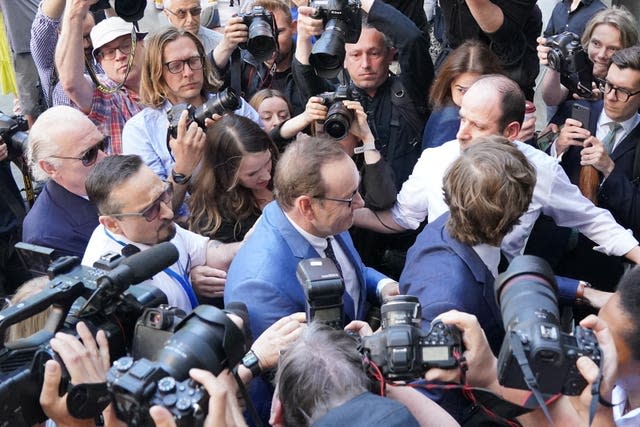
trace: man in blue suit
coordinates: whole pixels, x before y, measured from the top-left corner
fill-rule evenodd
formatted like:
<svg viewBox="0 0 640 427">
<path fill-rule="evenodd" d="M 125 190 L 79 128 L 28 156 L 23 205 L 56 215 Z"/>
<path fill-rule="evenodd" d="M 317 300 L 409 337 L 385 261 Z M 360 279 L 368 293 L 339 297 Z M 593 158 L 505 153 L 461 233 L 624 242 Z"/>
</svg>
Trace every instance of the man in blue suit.
<svg viewBox="0 0 640 427">
<path fill-rule="evenodd" d="M 422 329 L 428 332 L 432 319 L 451 308 L 476 315 L 494 354 L 498 354 L 504 335 L 501 314 L 494 297 L 494 280 L 497 275 L 501 241 L 529 206 L 536 180 L 535 170 L 522 152 L 501 135 L 479 138 L 456 159 L 445 175 L 443 188 L 449 211 L 425 227 L 408 253 L 406 266 L 400 278 L 400 290 L 402 294 L 418 296 L 422 305 Z"/>
<path fill-rule="evenodd" d="M 347 320 L 364 319 L 368 306 L 367 300 L 377 300 L 379 295 L 386 295 L 397 288 L 397 283 L 371 268 L 364 266 L 347 231 L 353 223 L 353 211 L 363 206 L 363 199 L 358 191 L 360 179 L 358 171 L 354 163 L 335 141 L 318 139 L 291 144 L 277 164 L 274 180 L 275 201 L 266 206 L 254 232 L 236 255 L 229 269 L 225 289 L 225 302 L 241 301 L 248 305 L 252 334 L 257 337 L 269 326 L 282 317 L 305 310 L 305 298 L 303 290 L 296 277 L 297 264 L 304 259 L 331 256 L 326 253 L 327 245 L 330 244 L 345 282 L 344 309 Z"/>
<path fill-rule="evenodd" d="M 274 177 L 274 194 L 276 200 L 266 206 L 254 232 L 238 252 L 229 269 L 224 294 L 225 303 L 237 301 L 247 304 L 253 336 L 258 336 L 268 327 L 282 317 L 305 310 L 305 298 L 303 290 L 296 277 L 296 267 L 302 259 L 335 256 L 345 283 L 344 310 L 347 321 L 365 318 L 369 301 L 397 293 L 397 283 L 371 268 L 364 266 L 347 231 L 352 226 L 354 210 L 363 206 L 363 200 L 358 191 L 360 176 L 354 163 L 336 142 L 324 138 L 292 142 L 279 160 Z M 268 408 L 273 390 L 263 381 L 254 381 L 253 388 L 262 388 L 262 391 L 252 393 L 253 401 L 264 420 L 268 418 Z"/>
</svg>

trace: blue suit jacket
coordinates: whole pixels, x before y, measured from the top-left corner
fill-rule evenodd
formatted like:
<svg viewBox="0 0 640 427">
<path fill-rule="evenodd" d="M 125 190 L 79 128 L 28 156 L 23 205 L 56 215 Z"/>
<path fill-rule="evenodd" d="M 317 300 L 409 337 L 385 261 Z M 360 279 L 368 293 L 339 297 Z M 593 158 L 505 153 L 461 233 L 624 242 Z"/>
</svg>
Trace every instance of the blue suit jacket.
<svg viewBox="0 0 640 427">
<path fill-rule="evenodd" d="M 25 218 L 23 225 L 23 241 L 55 249 L 62 255 L 72 255 L 82 258 L 89 240 L 93 232 L 98 225 L 98 213 L 93 203 L 86 199 L 70 192 L 52 180 L 48 180 L 34 205 Z"/>
<path fill-rule="evenodd" d="M 228 272 L 224 295 L 225 305 L 233 301 L 239 301 L 246 304 L 249 312 L 251 328 L 254 337 L 258 337 L 262 332 L 279 319 L 292 313 L 305 311 L 305 298 L 303 290 L 296 277 L 297 264 L 304 259 L 320 257 L 317 252 L 291 224 L 277 203 L 272 201 L 265 208 L 254 232 L 235 257 Z M 367 296 L 375 298 L 377 282 L 386 276 L 373 269 L 364 266 L 347 231 L 334 236 L 350 259 L 356 271 L 360 284 L 360 295 L 357 313 L 351 298 L 346 292 L 343 300 L 346 320 L 364 319 L 366 314 Z M 250 385 L 250 396 L 263 422 L 268 425 L 269 414 L 273 388 L 269 382 L 262 378 L 256 378 Z"/>
<path fill-rule="evenodd" d="M 252 332 L 255 338 L 277 320 L 292 313 L 305 311 L 305 298 L 303 290 L 296 277 L 297 264 L 304 259 L 319 257 L 318 253 L 293 227 L 277 203 L 273 202 L 266 206 L 253 234 L 236 255 L 228 271 L 224 294 L 225 304 L 232 301 L 244 302 L 248 308 Z M 360 285 L 360 295 L 358 307 L 354 308 L 353 301 L 345 291 L 344 304 L 346 320 L 364 319 L 367 309 L 367 296 L 375 298 L 377 282 L 386 276 L 373 269 L 364 266 L 347 231 L 334 236 L 350 259 L 356 271 Z"/>
<path fill-rule="evenodd" d="M 400 278 L 400 294 L 414 295 L 419 298 L 422 308 L 422 329 L 426 331 L 435 317 L 448 310 L 455 309 L 475 315 L 484 331 L 494 354 L 498 354 L 504 335 L 501 314 L 494 297 L 494 277 L 480 258 L 472 248 L 459 242 L 451 237 L 445 227 L 450 213 L 446 213 L 427 225 L 408 252 L 405 267 Z"/>
</svg>

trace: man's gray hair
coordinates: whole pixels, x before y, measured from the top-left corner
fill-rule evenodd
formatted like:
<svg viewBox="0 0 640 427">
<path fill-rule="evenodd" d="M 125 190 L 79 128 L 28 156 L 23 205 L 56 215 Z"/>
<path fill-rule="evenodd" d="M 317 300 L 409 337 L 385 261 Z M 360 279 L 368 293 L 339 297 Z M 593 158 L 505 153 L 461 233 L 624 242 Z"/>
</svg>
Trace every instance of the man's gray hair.
<svg viewBox="0 0 640 427">
<path fill-rule="evenodd" d="M 364 369 L 361 355 L 358 351 L 356 341 L 343 331 L 333 329 L 323 324 L 313 323 L 303 332 L 300 338 L 287 349 L 280 357 L 276 379 L 278 390 L 278 397 L 282 405 L 285 426 L 307 427 L 334 408 L 369 390 L 370 381 Z"/>
</svg>

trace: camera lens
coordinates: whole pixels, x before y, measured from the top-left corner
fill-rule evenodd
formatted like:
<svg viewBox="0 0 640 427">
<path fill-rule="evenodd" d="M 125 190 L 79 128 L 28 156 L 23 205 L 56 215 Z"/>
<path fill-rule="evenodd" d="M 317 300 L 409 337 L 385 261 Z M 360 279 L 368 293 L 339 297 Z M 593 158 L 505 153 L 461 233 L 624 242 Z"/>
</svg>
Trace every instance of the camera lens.
<svg viewBox="0 0 640 427">
<path fill-rule="evenodd" d="M 249 27 L 249 31 L 247 43 L 247 49 L 254 57 L 257 61 L 262 62 L 270 58 L 277 46 L 275 36 L 273 32 L 273 28 L 267 20 L 261 17 L 255 17 Z"/>
<path fill-rule="evenodd" d="M 333 138 L 333 139 L 340 140 L 346 137 L 349 131 L 353 117 L 353 113 L 345 107 L 342 100 L 331 105 L 327 113 L 327 117 L 325 120 L 323 128 L 324 132 Z"/>
<path fill-rule="evenodd" d="M 241 104 L 241 100 L 237 93 L 231 88 L 227 88 L 221 92 L 212 95 L 211 98 L 194 112 L 194 119 L 200 127 L 205 128 L 205 124 L 204 123 L 206 118 L 211 118 L 215 114 L 223 115 L 226 112 L 232 112 L 239 108 Z"/>
<path fill-rule="evenodd" d="M 114 8 L 117 15 L 123 19 L 128 22 L 132 22 L 141 20 L 144 15 L 144 11 L 146 6 L 146 1 L 142 0 L 115 0 L 114 4 Z M 109 2 L 105 0 L 106 7 L 102 7 L 106 9 L 110 7 Z"/>
<path fill-rule="evenodd" d="M 392 326 L 401 325 L 411 325 L 419 327 L 421 320 L 421 306 L 417 297 L 408 295 L 399 295 L 387 299 L 381 307 L 381 314 L 382 328 L 385 329 Z"/>
<path fill-rule="evenodd" d="M 212 306 L 202 305 L 196 308 L 178 327 L 175 333 L 165 344 L 163 348 L 158 354 L 156 360 L 171 376 L 180 380 L 187 378 L 189 369 L 194 368 L 200 368 L 205 369 L 217 375 L 225 368 L 235 366 L 242 358 L 245 352 L 245 344 L 243 332 L 228 318 L 224 312 Z"/>
<path fill-rule="evenodd" d="M 324 31 L 313 47 L 309 59 L 310 64 L 314 67 L 318 76 L 325 78 L 335 78 L 343 66 L 345 57 L 345 35 L 347 31 L 347 23 L 343 21 L 335 19 L 330 19 L 327 23 Z"/>
</svg>

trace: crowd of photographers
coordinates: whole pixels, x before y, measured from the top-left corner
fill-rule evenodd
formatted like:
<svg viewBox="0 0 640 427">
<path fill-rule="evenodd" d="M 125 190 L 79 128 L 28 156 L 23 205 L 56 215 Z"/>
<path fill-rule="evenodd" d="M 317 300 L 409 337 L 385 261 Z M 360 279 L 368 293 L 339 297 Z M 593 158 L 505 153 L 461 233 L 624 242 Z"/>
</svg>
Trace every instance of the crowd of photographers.
<svg viewBox="0 0 640 427">
<path fill-rule="evenodd" d="M 207 29 L 200 0 L 155 0 L 170 25 L 145 32 L 138 27 L 147 3 L 140 0 L 42 0 L 35 9 L 25 8 L 32 26 L 8 25 L 26 116 L 0 114 L 0 295 L 7 298 L 0 315 L 0 427 L 51 424 L 61 426 L 369 426 L 540 425 L 630 426 L 640 422 L 640 221 L 640 25 L 627 9 L 593 0 L 559 0 L 543 33 L 541 12 L 535 0 L 441 0 L 428 8 L 395 0 L 252 0 L 220 27 Z M 548 123 L 536 123 L 534 91 L 541 92 Z M 10 161 L 24 172 L 24 198 L 12 176 Z M 41 93 L 42 113 L 33 104 L 31 86 Z M 5 16 L 14 16 L 14 4 L 0 1 Z M 441 50 L 430 56 L 437 38 Z"/>
</svg>

